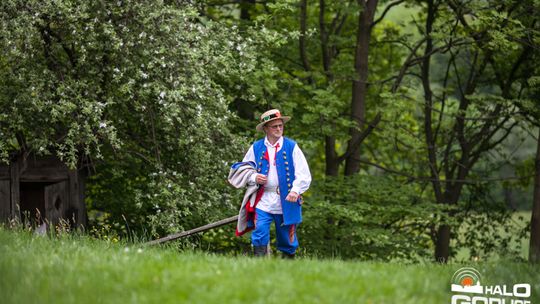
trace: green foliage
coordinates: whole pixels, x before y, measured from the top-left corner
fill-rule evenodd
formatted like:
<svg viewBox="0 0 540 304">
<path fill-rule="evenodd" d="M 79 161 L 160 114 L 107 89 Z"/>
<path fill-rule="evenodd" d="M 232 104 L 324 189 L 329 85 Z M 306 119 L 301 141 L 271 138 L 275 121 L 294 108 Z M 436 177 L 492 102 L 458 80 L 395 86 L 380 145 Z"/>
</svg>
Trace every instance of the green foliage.
<svg viewBox="0 0 540 304">
<path fill-rule="evenodd" d="M 506 1 L 471 1 L 457 5 L 449 2 L 433 2 L 433 23 L 429 24 L 428 11 L 424 5 L 412 22 L 417 28 L 417 35 L 400 41 L 411 51 L 402 67 L 399 87 L 391 86 L 392 91 L 380 94 L 385 104 L 393 106 L 385 108 L 385 115 L 388 121 L 382 128 L 382 132 L 369 139 L 378 144 L 376 157 L 385 163 L 384 167 L 399 168 L 401 172 L 418 177 L 419 189 L 424 189 L 423 180 L 428 180 L 433 189 L 427 189 L 423 195 L 433 202 L 453 206 L 441 215 L 441 220 L 452 228 L 451 238 L 461 238 L 452 244 L 458 249 L 470 245 L 472 254 L 484 258 L 495 252 L 513 256 L 521 250 L 507 234 L 503 237 L 494 231 L 498 229 L 512 230 L 508 209 L 500 200 L 496 205 L 487 196 L 505 184 L 493 182 L 474 187 L 468 182 L 493 177 L 502 165 L 510 165 L 510 159 L 500 145 L 510 138 L 518 138 L 523 121 L 518 110 L 530 108 L 533 103 L 534 77 L 537 73 L 531 67 L 535 61 L 532 49 L 538 30 L 537 22 L 531 19 L 527 11 L 538 7 L 534 1 L 526 1 L 521 5 L 513 7 Z M 447 242 L 444 237 L 434 242 L 442 247 Z M 460 224 L 470 228 L 464 232 L 460 230 Z M 519 238 L 525 237 L 520 231 Z"/>
<path fill-rule="evenodd" d="M 243 153 L 246 143 L 228 128 L 233 115 L 227 110 L 233 96 L 251 95 L 257 90 L 248 83 L 247 79 L 273 79 L 266 59 L 260 60 L 254 39 L 244 39 L 236 26 L 227 27 L 199 16 L 196 8 L 186 3 L 173 4 L 161 1 L 118 1 L 114 2 L 56 1 L 10 1 L 0 4 L 0 47 L 4 53 L 0 68 L 0 105 L 3 109 L 0 124 L 0 154 L 5 162 L 9 153 L 17 151 L 56 155 L 72 167 L 84 164 L 92 166 L 93 175 L 88 181 L 89 209 L 107 211 L 111 225 L 142 234 L 156 236 L 205 223 L 231 210 L 230 190 L 224 180 L 229 164 Z M 244 92 L 236 95 L 235 86 L 244 88 Z"/>
<path fill-rule="evenodd" d="M 454 232 L 453 256 L 460 250 L 466 248 L 469 252 L 469 259 L 474 260 L 488 260 L 503 257 L 506 259 L 523 260 L 523 255 L 522 240 L 529 240 L 529 235 L 528 220 L 523 218 L 523 214 L 515 213 L 508 209 L 503 199 L 493 199 L 491 191 L 491 186 L 486 183 L 478 183 L 467 186 L 463 194 L 463 199 L 458 206 L 452 212 L 452 217 L 450 223 Z"/>
<path fill-rule="evenodd" d="M 326 257 L 357 258 L 363 259 L 416 261 L 430 256 L 431 241 L 428 228 L 438 220 L 432 215 L 438 212 L 437 206 L 428 203 L 418 196 L 413 186 L 400 184 L 385 177 L 356 176 L 352 178 L 333 178 L 315 183 L 313 193 L 307 198 L 304 207 L 304 220 L 299 229 L 299 238 L 308 254 Z"/>
<path fill-rule="evenodd" d="M 197 240 L 197 248 L 214 253 L 226 254 L 243 255 L 251 256 L 253 251 L 252 250 L 250 234 L 249 233 L 241 237 L 237 237 L 235 234 L 235 224 L 231 224 L 229 225 L 213 229 L 203 233 Z"/>
<path fill-rule="evenodd" d="M 72 167 L 90 167 L 87 192 L 91 224 L 97 237 L 150 238 L 195 227 L 236 213 L 242 193 L 227 186 L 224 180 L 230 163 L 241 158 L 254 134 L 254 118 L 269 107 L 278 107 L 295 119 L 287 126 L 287 136 L 297 139 L 308 158 L 315 181 L 307 197 L 301 238 L 308 254 L 382 260 L 411 260 L 429 256 L 431 228 L 442 222 L 456 229 L 462 224 L 472 228 L 454 242 L 457 250 L 473 243 L 473 255 L 486 256 L 492 250 L 506 250 L 511 241 L 494 237 L 488 223 L 507 227 L 509 217 L 503 208 L 493 208 L 482 187 L 462 189 L 450 181 L 486 177 L 507 157 L 496 146 L 505 130 L 514 132 L 516 123 L 538 124 L 538 56 L 539 26 L 530 12 L 538 10 L 538 1 L 525 1 L 514 7 L 504 0 L 470 1 L 453 10 L 447 2 L 437 2 L 432 32 L 431 68 L 424 83 L 421 78 L 426 39 L 425 24 L 427 15 L 425 2 L 405 1 L 371 29 L 366 119 L 380 112 L 383 120 L 361 146 L 362 159 L 399 174 L 392 179 L 358 177 L 322 180 L 325 170 L 325 135 L 336 139 L 335 150 L 339 155 L 345 151 L 351 125 L 350 108 L 359 7 L 354 1 L 327 1 L 321 16 L 322 2 L 307 2 L 305 34 L 300 31 L 298 1 L 279 0 L 262 3 L 246 1 L 236 4 L 219 1 L 112 1 L 4 0 L 0 6 L 0 160 L 7 161 L 14 152 L 55 154 Z M 224 228 L 188 240 L 181 245 L 199 245 L 215 251 L 247 251 L 248 243 Z M 435 192 L 429 186 L 433 165 L 438 166 L 435 178 L 443 181 L 441 193 L 457 193 L 451 209 L 436 205 Z M 512 164 L 521 178 L 529 176 L 533 163 L 529 160 L 519 160 Z M 487 174 L 476 174 L 478 165 L 462 177 L 456 174 L 467 160 L 479 163 Z M 486 133 L 493 137 L 482 146 L 495 145 L 474 155 L 463 155 L 476 149 Z M 332 55 L 328 66 L 322 64 L 322 41 Z M 422 84 L 429 83 L 433 99 L 427 105 Z M 457 118 L 464 118 L 463 135 L 456 135 Z M 426 144 L 426 130 L 435 133 L 434 145 Z M 458 209 L 471 201 L 475 207 L 468 213 Z M 429 163 L 428 149 L 435 148 L 435 164 Z M 364 167 L 364 173 L 379 175 L 375 167 Z M 431 125 L 426 125 L 426 106 L 431 112 Z M 304 57 L 299 53 L 301 37 L 305 43 Z M 531 179 L 522 179 L 520 186 L 526 189 Z M 378 15 L 389 1 L 380 1 Z M 464 11 L 464 23 L 457 17 Z"/>
</svg>

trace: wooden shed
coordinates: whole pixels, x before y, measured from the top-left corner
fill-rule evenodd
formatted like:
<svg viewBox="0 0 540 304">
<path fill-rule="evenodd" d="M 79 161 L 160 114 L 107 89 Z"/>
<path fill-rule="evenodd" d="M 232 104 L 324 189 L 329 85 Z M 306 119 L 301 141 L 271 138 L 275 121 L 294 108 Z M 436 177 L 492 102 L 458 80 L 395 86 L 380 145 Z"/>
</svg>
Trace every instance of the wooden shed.
<svg viewBox="0 0 540 304">
<path fill-rule="evenodd" d="M 5 222 L 11 219 L 19 219 L 26 223 L 34 225 L 40 225 L 46 221 L 50 224 L 57 225 L 61 219 L 67 220 L 73 228 L 85 227 L 87 223 L 87 217 L 84 199 L 84 183 L 86 175 L 83 170 L 76 170 L 70 169 L 55 156 L 37 156 L 32 154 L 25 157 L 20 155 L 13 158 L 9 164 L 0 164 L 0 222 Z"/>
</svg>

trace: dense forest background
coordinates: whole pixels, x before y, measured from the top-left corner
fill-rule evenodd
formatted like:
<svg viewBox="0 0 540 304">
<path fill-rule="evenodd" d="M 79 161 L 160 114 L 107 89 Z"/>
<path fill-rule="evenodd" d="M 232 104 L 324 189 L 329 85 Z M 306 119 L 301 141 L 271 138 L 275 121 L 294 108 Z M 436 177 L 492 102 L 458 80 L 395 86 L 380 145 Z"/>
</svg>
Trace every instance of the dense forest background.
<svg viewBox="0 0 540 304">
<path fill-rule="evenodd" d="M 530 261 L 540 261 L 540 103 L 539 88 L 540 2 L 534 0 L 440 1 L 325 0 L 139 1 L 33 1 L 5 0 L 0 5 L 0 158 L 6 162 L 18 154 L 56 155 L 71 167 L 89 171 L 86 192 L 90 234 L 103 238 L 147 239 L 195 227 L 236 214 L 243 194 L 227 185 L 226 178 L 230 164 L 241 159 L 252 141 L 262 136 L 255 131 L 258 115 L 273 107 L 294 118 L 286 125 L 285 134 L 297 141 L 308 159 L 314 180 L 305 196 L 304 221 L 299 232 L 304 254 L 313 256 L 406 261 L 464 259 L 487 259 L 496 255 L 521 260 L 528 248 Z M 182 241 L 177 245 L 221 252 L 246 252 L 250 248 L 248 239 L 234 237 L 234 227 L 224 227 Z"/>
</svg>

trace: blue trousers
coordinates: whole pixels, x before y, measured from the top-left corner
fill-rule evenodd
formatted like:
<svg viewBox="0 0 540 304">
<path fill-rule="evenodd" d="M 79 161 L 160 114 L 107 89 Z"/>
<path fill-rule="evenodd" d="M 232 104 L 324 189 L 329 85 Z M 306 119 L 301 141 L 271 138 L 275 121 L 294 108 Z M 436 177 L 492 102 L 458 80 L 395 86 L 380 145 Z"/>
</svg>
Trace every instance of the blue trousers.
<svg viewBox="0 0 540 304">
<path fill-rule="evenodd" d="M 276 230 L 277 240 L 277 249 L 285 253 L 294 254 L 299 245 L 296 233 L 296 225 L 283 225 L 283 214 L 273 214 L 257 209 L 256 208 L 255 227 L 251 235 L 251 238 L 253 246 L 267 246 L 270 240 L 270 224 L 274 221 Z"/>
</svg>

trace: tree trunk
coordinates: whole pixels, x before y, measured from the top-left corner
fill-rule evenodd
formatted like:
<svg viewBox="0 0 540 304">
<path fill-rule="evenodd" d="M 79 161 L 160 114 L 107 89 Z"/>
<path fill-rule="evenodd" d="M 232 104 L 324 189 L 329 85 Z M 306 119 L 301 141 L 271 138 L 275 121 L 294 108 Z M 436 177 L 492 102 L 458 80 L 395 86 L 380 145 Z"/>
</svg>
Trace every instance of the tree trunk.
<svg viewBox="0 0 540 304">
<path fill-rule="evenodd" d="M 353 145 L 357 142 L 365 123 L 367 86 L 368 70 L 369 45 L 371 34 L 371 26 L 373 22 L 378 0 L 358 0 L 359 5 L 363 8 L 362 12 L 359 14 L 357 34 L 355 58 L 355 71 L 357 79 L 353 80 L 352 87 L 351 118 L 354 123 L 349 132 L 351 137 L 348 143 L 348 148 L 351 152 L 346 160 L 345 171 L 345 175 L 351 175 L 357 173 L 360 168 L 360 152 L 359 145 Z"/>
<path fill-rule="evenodd" d="M 325 146 L 326 168 L 326 176 L 338 176 L 339 168 L 339 162 L 335 149 L 335 138 L 330 136 L 326 136 L 325 139 Z"/>
<path fill-rule="evenodd" d="M 251 18 L 250 12 L 249 11 L 250 7 L 254 5 L 255 4 L 255 0 L 241 0 L 239 4 L 240 4 L 240 19 L 243 20 L 250 20 Z"/>
<path fill-rule="evenodd" d="M 450 254 L 451 227 L 446 224 L 441 224 L 437 228 L 434 240 L 435 248 L 434 257 L 436 262 L 443 263 L 447 263 L 449 259 Z M 440 204 L 449 205 L 453 205 L 457 204 L 463 188 L 463 183 L 458 183 L 454 185 L 447 185 L 447 188 L 441 197 L 437 197 L 437 202 Z M 452 217 L 454 215 L 451 213 L 446 216 Z"/>
<path fill-rule="evenodd" d="M 435 251 L 435 257 L 436 261 L 442 263 L 446 263 L 448 260 L 450 252 L 450 226 L 446 225 L 442 225 L 438 227 L 436 236 Z"/>
<path fill-rule="evenodd" d="M 529 260 L 531 262 L 536 263 L 540 263 L 540 127 L 539 129 L 537 143 L 537 152 L 535 162 L 535 176 L 534 185 L 533 204 L 531 220 L 530 233 Z"/>
<path fill-rule="evenodd" d="M 426 43 L 424 53 L 425 55 L 421 65 L 421 71 L 422 85 L 424 93 L 424 122 L 425 140 L 428 153 L 428 158 L 430 171 L 430 175 L 436 199 L 439 204 L 453 204 L 457 202 L 460 190 L 454 188 L 450 185 L 446 184 L 446 190 L 443 195 L 438 171 L 436 136 L 433 131 L 432 127 L 433 121 L 432 117 L 433 101 L 433 95 L 430 83 L 430 67 L 431 55 L 433 48 L 433 41 L 431 37 L 432 29 L 435 18 L 435 9 L 433 1 L 427 1 L 427 13 L 425 34 L 426 36 Z M 450 240 L 451 226 L 442 223 L 437 229 L 435 237 L 435 261 L 442 263 L 447 263 L 450 253 Z M 456 191 L 458 195 L 455 195 Z"/>
</svg>

